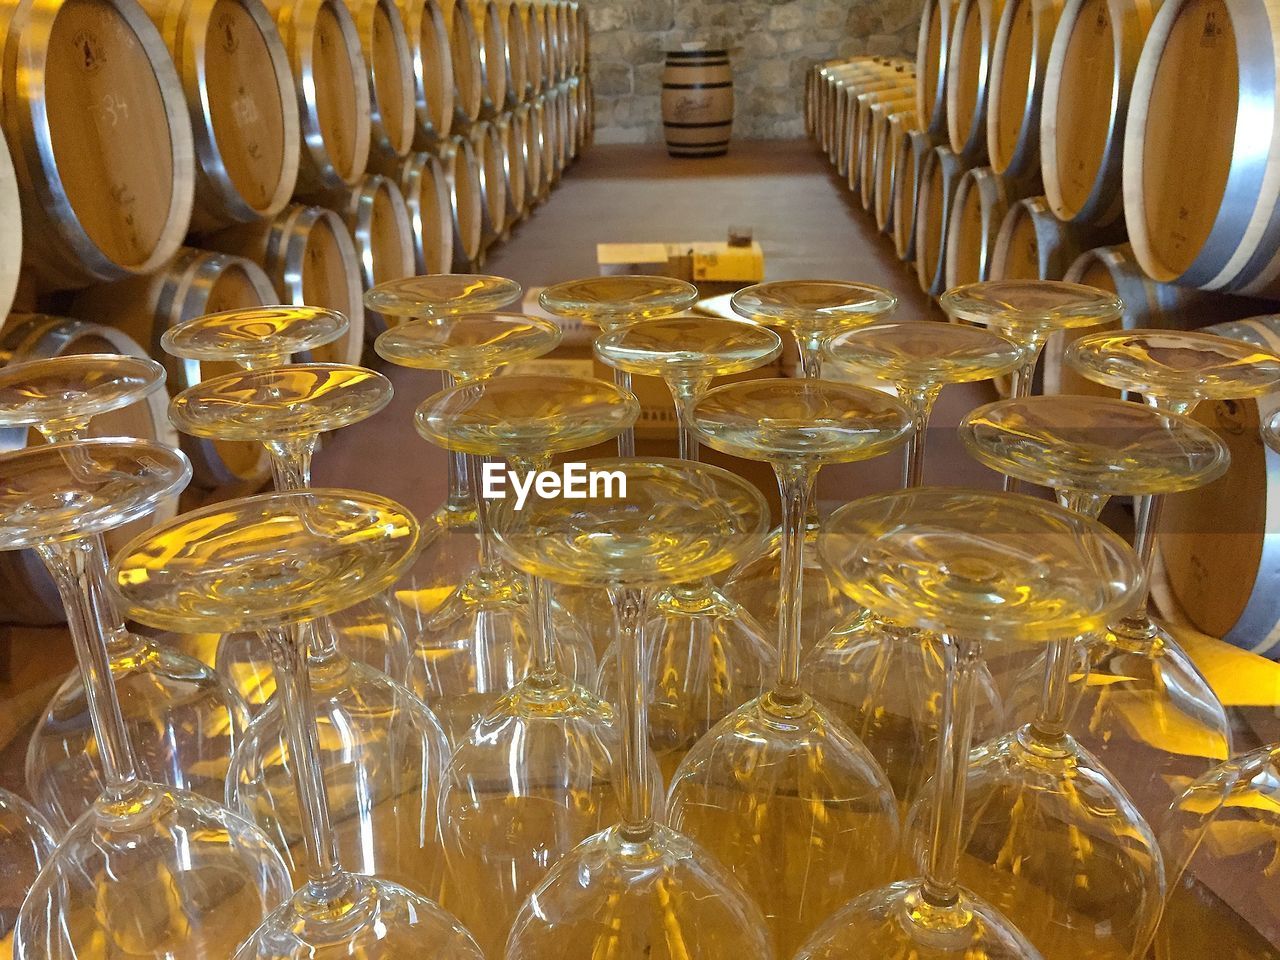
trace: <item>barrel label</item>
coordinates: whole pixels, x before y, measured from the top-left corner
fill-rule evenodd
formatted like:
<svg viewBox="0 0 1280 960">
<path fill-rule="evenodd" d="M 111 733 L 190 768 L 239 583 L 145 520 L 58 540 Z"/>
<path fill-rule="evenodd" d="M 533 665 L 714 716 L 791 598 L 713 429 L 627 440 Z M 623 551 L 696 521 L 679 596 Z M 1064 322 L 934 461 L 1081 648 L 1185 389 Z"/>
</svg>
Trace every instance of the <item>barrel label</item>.
<svg viewBox="0 0 1280 960">
<path fill-rule="evenodd" d="M 107 127 L 114 128 L 122 121 L 127 121 L 129 117 L 128 103 L 123 97 L 113 93 L 107 93 L 99 99 L 97 111 L 97 119 L 99 127 Z"/>
<path fill-rule="evenodd" d="M 1218 19 L 1216 10 L 1208 10 L 1205 15 L 1205 20 L 1199 43 L 1202 48 L 1212 48 L 1217 46 L 1223 35 L 1223 28 Z"/>
<path fill-rule="evenodd" d="M 80 30 L 73 36 L 73 43 L 78 53 L 78 62 L 83 72 L 90 74 L 97 73 L 105 63 L 105 57 L 103 46 L 94 32 L 89 30 Z"/>
<path fill-rule="evenodd" d="M 217 19 L 215 27 L 223 51 L 229 54 L 235 53 L 239 46 L 239 40 L 234 17 L 225 10 Z"/>
<path fill-rule="evenodd" d="M 711 110 L 713 105 L 713 99 L 710 95 L 696 96 L 682 95 L 672 108 L 672 114 L 678 122 L 686 122 Z"/>
</svg>

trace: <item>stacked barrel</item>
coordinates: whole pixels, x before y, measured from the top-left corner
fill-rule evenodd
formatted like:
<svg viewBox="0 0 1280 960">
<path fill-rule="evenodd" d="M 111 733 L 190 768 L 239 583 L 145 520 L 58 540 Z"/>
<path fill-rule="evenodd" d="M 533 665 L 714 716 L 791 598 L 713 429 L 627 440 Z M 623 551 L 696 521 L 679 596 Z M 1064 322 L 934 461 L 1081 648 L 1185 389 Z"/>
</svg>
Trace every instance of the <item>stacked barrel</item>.
<svg viewBox="0 0 1280 960">
<path fill-rule="evenodd" d="M 954 285 L 991 278 L 1072 279 L 1117 291 L 1126 301 L 1125 326 L 1197 326 L 1278 309 L 1257 297 L 1280 301 L 1280 18 L 1273 0 L 989 0 L 925 0 L 915 65 L 870 56 L 817 65 L 807 79 L 806 118 L 809 131 L 931 297 Z M 1046 349 L 1045 388 L 1067 392 L 1097 390 L 1061 367 L 1062 336 Z"/>
<path fill-rule="evenodd" d="M 164 356 L 157 343 L 167 326 L 206 312 L 276 302 L 330 306 L 350 316 L 352 332 L 318 358 L 356 361 L 384 320 L 363 311 L 361 293 L 373 284 L 405 275 L 470 270 L 548 195 L 591 136 L 592 101 L 587 73 L 588 16 L 574 0 L 6 0 L 0 7 L 0 128 L 0 349 L 0 361 L 93 348 L 150 354 L 167 363 L 174 391 L 209 372 Z M 189 442 L 201 487 L 259 484 L 268 476 L 262 456 L 248 447 Z M 152 431 L 169 430 L 160 403 Z"/>
</svg>

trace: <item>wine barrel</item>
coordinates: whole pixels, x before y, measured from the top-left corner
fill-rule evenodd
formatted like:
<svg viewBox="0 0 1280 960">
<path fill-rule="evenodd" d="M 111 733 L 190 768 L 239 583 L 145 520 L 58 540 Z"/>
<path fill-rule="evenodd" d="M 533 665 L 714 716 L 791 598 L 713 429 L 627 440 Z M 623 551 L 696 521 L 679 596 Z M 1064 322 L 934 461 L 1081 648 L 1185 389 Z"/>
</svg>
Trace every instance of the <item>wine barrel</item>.
<svg viewBox="0 0 1280 960">
<path fill-rule="evenodd" d="M 1280 85 L 1280 15 L 1268 0 L 1169 0 L 1156 18 L 1137 69 L 1124 157 L 1125 212 L 1136 257 L 1148 274 L 1158 280 L 1235 293 L 1280 298 Z"/>
<path fill-rule="evenodd" d="M 564 42 L 559 5 L 555 0 L 547 0 L 543 8 L 549 51 L 549 63 L 551 67 L 549 82 L 554 85 L 560 82 L 566 74 L 566 58 L 567 52 L 564 47 Z"/>
<path fill-rule="evenodd" d="M 860 142 L 859 117 L 860 105 L 868 95 L 890 96 L 905 92 L 904 88 L 912 81 L 910 75 L 896 72 L 880 73 L 872 77 L 853 80 L 846 79 L 837 84 L 834 100 L 835 106 L 835 127 L 828 154 L 839 175 L 847 177 L 850 169 L 858 160 Z"/>
<path fill-rule="evenodd" d="M 1083 335 L 1100 329 L 1145 328 L 1189 329 L 1203 326 L 1206 322 L 1249 317 L 1269 308 L 1267 302 L 1256 299 L 1217 294 L 1153 281 L 1143 272 L 1128 243 L 1091 249 L 1081 253 L 1066 272 L 1064 279 L 1085 284 L 1118 294 L 1125 307 L 1121 320 L 1106 327 L 1086 328 L 1058 333 L 1051 337 L 1045 348 L 1045 392 L 1115 396 L 1117 392 L 1080 376 L 1060 362 L 1062 353 L 1071 342 Z"/>
<path fill-rule="evenodd" d="M 23 248 L 21 201 L 15 172 L 5 140 L 0 135 L 0 330 L 4 329 L 6 316 L 12 308 L 18 291 Z"/>
<path fill-rule="evenodd" d="M 568 35 L 571 52 L 569 72 L 571 76 L 580 76 L 586 70 L 586 15 L 578 2 L 568 2 L 566 6 L 568 18 Z"/>
<path fill-rule="evenodd" d="M 148 355 L 138 343 L 120 330 L 74 319 L 33 314 L 15 314 L 10 316 L 0 337 L 0 362 L 12 362 L 82 354 L 123 354 L 140 358 Z M 57 589 L 35 550 L 13 551 L 0 551 L 0 623 L 33 626 L 48 626 L 65 622 L 65 613 Z M 89 432 L 97 437 L 125 436 L 152 440 L 175 447 L 179 439 L 168 417 L 168 397 L 159 390 L 138 403 L 94 417 Z M 144 518 L 107 533 L 108 545 L 116 548 L 153 523 L 172 518 L 177 512 L 177 496 L 162 502 L 153 517 Z M 0 450 L 20 449 L 36 434 L 23 430 L 0 430 Z"/>
<path fill-rule="evenodd" d="M 530 98 L 546 89 L 548 84 L 547 47 L 544 21 L 538 6 L 527 2 L 517 2 L 517 8 L 523 24 L 526 41 L 526 68 L 530 87 L 529 94 Z"/>
<path fill-rule="evenodd" d="M 519 7 L 513 0 L 500 0 L 499 12 L 501 16 L 505 47 L 506 91 L 506 105 L 511 108 L 525 101 L 529 95 L 528 56 L 529 39 L 526 33 L 526 21 L 521 14 Z"/>
<path fill-rule="evenodd" d="M 412 53 L 414 77 L 414 99 L 416 119 L 415 148 L 426 149 L 449 135 L 455 112 L 455 86 L 448 25 L 438 0 L 399 0 Z"/>
<path fill-rule="evenodd" d="M 493 121 L 505 158 L 502 168 L 505 176 L 505 193 L 507 201 L 507 224 L 511 225 L 523 218 L 527 208 L 526 196 L 527 182 L 527 137 L 525 126 L 528 120 L 528 111 L 516 110 Z"/>
<path fill-rule="evenodd" d="M 1060 221 L 1052 213 L 1044 196 L 1021 199 L 1011 204 L 993 243 L 990 274 L 992 279 L 1038 279 L 1061 280 L 1075 259 L 1103 234 L 1084 226 Z"/>
<path fill-rule="evenodd" d="M 309 196 L 355 184 L 367 167 L 371 137 L 371 105 L 364 58 L 357 29 L 345 3 L 340 0 L 266 0 L 283 38 L 291 63 L 301 121 L 302 151 L 295 196 Z"/>
<path fill-rule="evenodd" d="M 540 93 L 528 107 L 525 126 L 526 146 L 526 202 L 530 208 L 545 197 L 548 188 L 543 168 L 545 125 L 543 98 Z"/>
<path fill-rule="evenodd" d="M 492 117 L 506 106 L 509 78 L 508 47 L 503 15 L 497 0 L 470 0 L 472 17 L 478 36 L 482 83 L 482 116 Z"/>
<path fill-rule="evenodd" d="M 322 207 L 291 205 L 270 221 L 229 228 L 207 238 L 206 244 L 213 249 L 245 257 L 261 265 L 273 283 L 282 303 L 326 307 L 343 313 L 350 321 L 347 333 L 338 340 L 313 352 L 316 361 L 358 363 L 363 349 L 364 327 L 360 265 L 349 231 L 340 216 Z"/>
<path fill-rule="evenodd" d="M 892 113 L 913 107 L 915 102 L 914 90 L 910 89 L 896 96 L 860 103 L 859 108 L 858 158 L 856 166 L 851 163 L 847 175 L 849 188 L 858 198 L 864 210 L 871 210 L 874 182 L 874 169 L 879 143 L 883 141 L 888 116 Z"/>
<path fill-rule="evenodd" d="M 378 169 L 392 169 L 412 150 L 416 129 L 415 73 L 413 57 L 403 16 L 393 0 L 350 0 L 349 7 L 357 28 L 368 79 L 371 129 L 369 166 Z"/>
<path fill-rule="evenodd" d="M 1 122 L 12 154 L 25 232 L 24 262 L 41 286 L 54 290 L 152 271 L 173 256 L 187 231 L 193 204 L 195 173 L 192 133 L 179 79 L 159 31 L 133 0 L 66 0 L 60 3 L 7 3 L 0 10 L 0 35 L 4 36 L 4 55 L 0 75 Z"/>
<path fill-rule="evenodd" d="M 293 81 L 287 53 L 274 22 L 260 0 L 143 0 L 143 7 L 161 33 L 181 82 L 194 137 L 196 176 L 190 231 L 199 234 L 233 224 L 273 216 L 287 204 L 294 190 L 299 166 L 300 133 Z"/>
<path fill-rule="evenodd" d="M 897 167 L 907 135 L 917 127 L 916 115 L 913 108 L 890 114 L 885 125 L 883 142 L 878 147 L 874 175 L 875 182 L 873 207 L 878 229 L 884 234 L 893 235 L 893 198 L 897 189 L 896 180 L 899 173 Z"/>
<path fill-rule="evenodd" d="M 363 290 L 367 290 L 380 283 L 415 275 L 414 233 L 405 199 L 396 181 L 384 175 L 369 174 L 354 188 L 344 194 L 331 195 L 325 204 L 340 215 L 350 231 L 358 259 Z M 380 318 L 367 317 L 366 338 L 372 338 L 386 328 Z"/>
<path fill-rule="evenodd" d="M 1005 182 L 987 166 L 967 170 L 957 183 L 952 204 L 948 227 L 945 261 L 946 287 L 951 287 L 987 280 L 990 275 L 992 245 L 1007 213 L 1009 200 Z"/>
<path fill-rule="evenodd" d="M 951 149 L 968 164 L 985 163 L 987 150 L 987 115 L 989 67 L 1004 0 L 959 0 L 952 29 L 947 64 L 946 95 L 947 129 Z"/>
<path fill-rule="evenodd" d="M 487 246 L 502 234 L 507 225 L 507 208 L 506 185 L 508 174 L 506 167 L 506 156 L 500 133 L 491 122 L 483 121 L 472 128 L 469 138 L 478 162 L 481 215 L 482 243 Z"/>
<path fill-rule="evenodd" d="M 470 140 L 456 134 L 442 147 L 439 155 L 449 188 L 452 235 L 453 268 L 460 272 L 469 272 L 482 251 L 482 220 L 484 215 L 480 176 L 480 164 Z"/>
<path fill-rule="evenodd" d="M 1045 194 L 1057 218 L 1103 226 L 1116 222 L 1122 216 L 1121 165 L 1130 95 L 1139 57 L 1157 5 L 1153 0 L 1068 0 L 1063 9 L 1051 48 L 1041 110 L 1041 168 Z"/>
<path fill-rule="evenodd" d="M 594 106 L 589 75 L 584 74 L 576 80 L 575 94 L 577 107 L 576 114 L 576 139 L 579 153 L 585 150 L 592 143 L 592 132 L 594 127 L 593 116 Z"/>
<path fill-rule="evenodd" d="M 573 97 L 570 80 L 566 80 L 561 85 L 555 100 L 557 136 L 557 158 L 559 170 L 562 174 L 575 158 L 573 124 L 570 105 Z"/>
<path fill-rule="evenodd" d="M 925 0 L 922 13 L 917 45 L 916 74 L 918 83 L 916 110 L 923 128 L 935 139 L 946 138 L 948 126 L 946 86 L 953 25 L 958 0 Z"/>
<path fill-rule="evenodd" d="M 206 378 L 239 369 L 234 363 L 204 363 L 172 357 L 160 347 L 160 338 L 169 327 L 204 314 L 274 304 L 279 298 L 268 277 L 256 263 L 241 257 L 183 247 L 172 261 L 152 276 L 128 279 L 86 290 L 73 301 L 71 311 L 78 317 L 100 321 L 142 345 L 165 365 L 170 396 Z M 206 490 L 231 485 L 255 484 L 268 478 L 270 470 L 265 448 L 259 443 L 222 442 L 175 434 L 174 440 L 192 460 L 194 485 Z"/>
<path fill-rule="evenodd" d="M 569 0 L 558 0 L 556 4 L 557 24 L 562 54 L 562 67 L 560 80 L 563 81 L 574 75 L 576 68 L 575 34 L 570 21 L 571 16 Z"/>
<path fill-rule="evenodd" d="M 441 274 L 450 272 L 453 261 L 453 229 L 449 182 L 444 166 L 435 154 L 421 152 L 410 155 L 403 164 L 400 175 L 400 187 L 405 200 L 412 231 L 416 274 Z"/>
<path fill-rule="evenodd" d="M 819 69 L 815 83 L 816 112 L 815 127 L 819 144 L 828 157 L 834 161 L 839 140 L 848 134 L 848 100 L 846 96 L 846 87 L 856 87 L 880 78 L 891 71 L 884 65 L 866 58 L 857 58 L 853 61 L 837 63 Z"/>
<path fill-rule="evenodd" d="M 734 110 L 733 85 L 728 51 L 723 49 L 667 51 L 662 86 L 662 116 L 668 152 L 671 157 L 690 158 L 723 156 L 728 150 Z"/>
<path fill-rule="evenodd" d="M 467 0 L 457 0 L 452 7 L 449 18 L 450 40 L 450 50 L 455 88 L 455 123 L 466 127 L 478 120 L 483 113 L 486 88 L 483 59 L 483 49 L 471 9 Z"/>
<path fill-rule="evenodd" d="M 949 147 L 939 146 L 926 154 L 920 171 L 917 192 L 915 246 L 917 279 L 922 290 L 935 297 L 945 290 L 946 243 L 951 209 L 956 188 L 966 169 L 962 160 Z"/>
<path fill-rule="evenodd" d="M 540 97 L 536 117 L 542 129 L 541 139 L 542 149 L 542 180 L 544 196 L 548 195 L 559 179 L 560 171 L 557 166 L 558 145 L 556 141 L 558 133 L 555 100 L 558 94 L 557 88 L 553 86 Z"/>
<path fill-rule="evenodd" d="M 1255 400 L 1204 402 L 1195 413 L 1195 418 L 1211 427 L 1226 444 L 1232 457 L 1228 472 L 1212 484 L 1167 498 L 1157 537 L 1170 589 L 1193 624 L 1205 633 L 1274 660 L 1280 659 L 1280 504 L 1280 454 L 1262 444 L 1259 427 L 1280 407 L 1280 395 L 1272 394 Z M 1272 352 L 1280 351 L 1280 316 L 1264 316 L 1206 327 L 1206 331 L 1256 344 Z"/>
<path fill-rule="evenodd" d="M 989 73 L 986 134 L 989 163 L 994 172 L 1009 180 L 1036 181 L 1040 174 L 1040 112 L 1048 58 L 1064 0 L 1005 0 L 992 50 Z"/>
<path fill-rule="evenodd" d="M 895 250 L 900 260 L 913 263 L 916 257 L 916 219 L 922 170 L 926 159 L 932 148 L 930 136 L 925 130 L 910 131 L 903 140 L 894 162 L 894 192 L 892 200 L 893 235 Z"/>
</svg>

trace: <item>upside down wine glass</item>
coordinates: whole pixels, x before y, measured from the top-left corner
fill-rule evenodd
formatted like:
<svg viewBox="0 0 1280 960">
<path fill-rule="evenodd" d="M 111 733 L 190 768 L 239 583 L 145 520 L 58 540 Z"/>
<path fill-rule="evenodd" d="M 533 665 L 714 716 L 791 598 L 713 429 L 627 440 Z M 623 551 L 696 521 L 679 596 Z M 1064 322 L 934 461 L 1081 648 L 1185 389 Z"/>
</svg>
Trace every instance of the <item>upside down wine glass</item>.
<svg viewBox="0 0 1280 960">
<path fill-rule="evenodd" d="M 897 297 L 883 288 L 847 281 L 794 280 L 769 282 L 746 287 L 734 294 L 730 305 L 735 312 L 753 322 L 789 330 L 797 343 L 806 379 L 820 379 L 822 374 L 822 343 L 839 333 L 887 319 L 897 307 Z M 803 559 L 801 596 L 804 604 L 802 647 L 806 653 L 833 629 L 857 612 L 820 564 L 815 551 L 818 518 L 816 497 L 811 500 L 806 522 L 806 545 Z M 732 573 L 724 592 L 741 603 L 766 629 L 777 629 L 780 608 L 779 585 L 781 581 L 781 530 L 773 531 L 766 551 Z"/>
<path fill-rule="evenodd" d="M 777 639 L 777 677 L 765 692 L 733 711 L 694 745 L 671 780 L 668 803 L 669 821 L 726 863 L 764 911 L 776 955 L 789 958 L 818 923 L 849 898 L 887 882 L 897 851 L 899 823 L 893 795 L 884 773 L 858 737 L 800 684 L 801 568 L 807 506 L 822 464 L 868 460 L 904 444 L 913 422 L 906 406 L 881 392 L 810 378 L 740 381 L 714 388 L 695 404 L 690 417 L 707 444 L 729 455 L 769 461 L 776 472 L 783 502 L 782 603 Z"/>
<path fill-rule="evenodd" d="M 619 814 L 614 771 L 619 758 L 620 733 L 613 708 L 561 670 L 550 584 L 535 575 L 530 582 L 536 632 L 524 676 L 496 700 L 455 750 L 440 791 L 441 826 L 459 917 L 475 932 L 486 956 L 500 960 L 516 912 L 546 871 L 583 840 L 617 821 Z M 552 456 L 606 441 L 636 420 L 640 406 L 633 396 L 610 383 L 581 377 L 510 375 L 456 386 L 426 399 L 415 416 L 418 432 L 436 444 L 478 456 L 506 456 L 512 470 L 527 477 L 550 466 Z"/>
<path fill-rule="evenodd" d="M 925 632 L 899 629 L 866 611 L 859 611 L 818 642 L 805 659 L 803 676 L 808 689 L 855 732 L 886 772 L 904 816 L 933 768 L 945 681 L 945 655 L 939 638 Z M 891 383 L 914 417 L 905 463 L 904 488 L 921 486 L 929 421 L 935 401 L 945 385 L 989 379 L 1015 368 L 1021 361 L 1021 347 L 995 332 L 967 326 L 926 321 L 878 323 L 839 334 L 823 345 L 829 361 Z M 1001 698 L 985 664 L 976 666 L 977 708 L 975 715 L 975 739 L 982 741 L 1005 731 Z"/>
<path fill-rule="evenodd" d="M 395 880 L 429 897 L 438 895 L 444 874 L 436 827 L 437 791 L 449 750 L 441 726 L 429 709 L 400 682 L 350 657 L 339 647 L 333 619 L 325 616 L 311 627 L 305 654 L 319 763 L 332 790 L 330 812 L 339 849 L 350 869 Z M 277 489 L 284 492 L 309 488 L 311 455 L 320 434 L 359 423 L 384 408 L 391 398 L 391 383 L 373 371 L 342 364 L 296 364 L 205 379 L 173 398 L 170 415 L 183 431 L 197 436 L 264 443 L 270 452 Z M 284 707 L 274 697 L 254 720 L 233 757 L 225 788 L 228 805 L 261 826 L 285 855 L 297 883 L 304 882 L 307 827 L 292 787 L 294 764 Z M 276 656 L 260 635 L 244 633 L 275 662 Z"/>
<path fill-rule="evenodd" d="M 250 720 L 245 702 L 214 671 L 196 659 L 127 629 L 121 617 L 104 605 L 103 613 L 110 673 L 140 775 L 152 782 L 167 783 L 221 802 L 229 759 Z M 87 439 L 93 419 L 110 429 L 112 413 L 145 399 L 163 386 L 165 371 L 154 361 L 129 356 L 85 354 L 9 364 L 0 369 L 0 428 L 37 429 L 46 441 L 70 443 Z M 104 782 L 83 673 L 76 671 L 67 677 L 39 719 L 28 746 L 25 771 L 28 792 L 61 830 L 70 825 L 102 794 Z"/>
<path fill-rule="evenodd" d="M 862 499 L 837 510 L 827 521 L 818 547 L 854 600 L 885 620 L 943 636 L 948 673 L 923 875 L 861 895 L 834 914 L 797 954 L 799 960 L 1038 960 L 1040 953 L 1002 913 L 959 882 L 975 673 L 984 640 L 1043 642 L 1096 629 L 1138 599 L 1141 571 L 1127 544 L 1105 527 L 1053 504 L 1016 495 L 920 488 Z"/>
<path fill-rule="evenodd" d="M 650 742 L 659 760 L 666 783 L 693 744 L 731 710 L 762 692 L 775 658 L 759 624 L 709 580 L 662 588 L 651 600 L 647 630 L 649 658 L 648 675 L 653 683 L 650 706 Z M 604 363 L 629 374 L 664 378 L 675 402 L 681 459 L 698 460 L 698 441 L 690 410 L 716 377 L 744 374 L 774 360 L 781 351 L 781 340 L 774 331 L 746 321 L 700 317 L 667 317 L 610 330 L 598 335 L 593 350 Z M 617 696 L 616 657 L 605 655 L 598 689 L 608 700 Z"/>
<path fill-rule="evenodd" d="M 1073 728 L 1076 738 L 1114 772 L 1152 823 L 1160 822 L 1169 805 L 1191 781 L 1225 760 L 1233 753 L 1231 731 L 1222 705 L 1202 675 L 1167 629 L 1152 619 L 1144 603 L 1093 640 L 1089 647 L 1089 668 Z M 1280 388 L 1280 356 L 1254 345 L 1201 332 L 1136 329 L 1086 335 L 1066 349 L 1064 360 L 1081 374 L 1104 385 L 1141 394 L 1148 405 L 1164 411 L 1190 414 L 1200 401 L 1252 398 Z M 1137 505 L 1136 548 L 1149 576 L 1164 498 L 1158 494 L 1142 498 Z"/>
<path fill-rule="evenodd" d="M 401 960 L 420 956 L 426 943 L 434 956 L 451 960 L 478 960 L 481 956 L 469 934 L 436 903 L 394 882 L 343 870 L 330 818 L 326 781 L 322 773 L 306 655 L 318 623 L 346 606 L 386 589 L 411 560 L 420 534 L 416 521 L 394 502 L 376 496 L 343 491 L 318 490 L 274 493 L 224 503 L 189 513 L 136 539 L 112 561 L 112 583 L 134 618 L 164 629 L 256 630 L 265 634 L 272 648 L 289 741 L 288 745 L 307 862 L 307 882 L 233 952 L 237 960 L 332 960 L 355 957 Z"/>
<path fill-rule="evenodd" d="M 20 796 L 0 788 L 0 956 L 12 957 L 12 931 L 20 908 L 41 869 L 51 856 L 56 846 L 53 829 L 37 809 Z"/>
<path fill-rule="evenodd" d="M 608 587 L 614 600 L 618 634 L 620 724 L 622 729 L 621 821 L 584 841 L 559 861 L 531 893 L 516 918 L 506 948 L 506 960 L 593 960 L 605 956 L 664 960 L 735 960 L 772 957 L 761 914 L 728 871 L 698 844 L 661 823 L 654 801 L 647 737 L 647 659 L 643 655 L 647 594 L 676 576 L 701 579 L 729 566 L 757 547 L 765 531 L 767 511 L 762 495 L 745 481 L 719 468 L 684 461 L 619 459 L 586 462 L 599 481 L 586 499 L 537 499 L 516 512 L 511 498 L 495 502 L 492 510 L 499 547 L 510 561 L 531 574 L 560 582 Z"/>
<path fill-rule="evenodd" d="M 82 674 L 105 782 L 104 792 L 68 830 L 43 865 L 18 914 L 13 937 L 14 956 L 20 960 L 68 960 L 72 958 L 164 956 L 182 960 L 213 960 L 226 957 L 289 892 L 287 871 L 267 837 L 246 820 L 202 796 L 140 779 L 110 670 L 106 641 L 117 606 L 103 595 L 108 579 L 102 534 L 152 513 L 157 503 L 177 494 L 190 477 L 190 465 L 181 453 L 153 442 L 123 439 L 81 440 L 33 447 L 0 456 L 0 542 L 8 549 L 35 548 L 47 564 L 67 608 L 68 624 Z"/>
<path fill-rule="evenodd" d="M 1153 830 L 1114 774 L 1071 735 L 1072 675 L 1078 668 L 1073 637 L 1054 639 L 1047 648 L 1039 706 L 1032 720 L 976 749 L 969 762 L 965 812 L 967 830 L 960 876 L 967 886 L 1001 909 L 1028 935 L 1048 960 L 1073 960 L 1082 956 L 1126 960 L 1145 957 L 1165 900 L 1165 870 Z M 976 409 L 961 422 L 960 435 L 968 451 L 983 464 L 1018 479 L 1054 490 L 1063 506 L 1095 519 L 1110 497 L 1173 493 L 1209 483 L 1227 469 L 1228 450 L 1210 430 L 1184 417 L 1113 398 L 1043 396 L 1002 401 Z M 1165 730 L 1164 740 L 1176 740 L 1177 730 Z"/>
</svg>

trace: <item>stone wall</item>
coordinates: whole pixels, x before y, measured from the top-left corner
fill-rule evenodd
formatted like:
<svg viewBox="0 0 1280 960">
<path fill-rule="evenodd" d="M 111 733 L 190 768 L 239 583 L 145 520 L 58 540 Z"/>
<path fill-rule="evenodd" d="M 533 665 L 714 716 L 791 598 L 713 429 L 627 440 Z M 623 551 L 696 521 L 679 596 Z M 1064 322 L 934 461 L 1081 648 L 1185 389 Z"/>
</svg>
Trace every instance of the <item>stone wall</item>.
<svg viewBox="0 0 1280 960">
<path fill-rule="evenodd" d="M 735 89 L 734 138 L 777 139 L 803 135 L 802 109 L 803 74 L 813 61 L 861 53 L 913 55 L 922 0 L 582 0 L 591 22 L 591 71 L 597 107 L 596 142 L 661 142 L 660 93 L 664 51 L 695 40 L 730 49 Z"/>
</svg>

